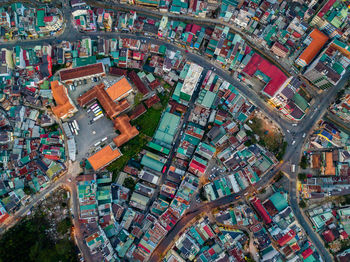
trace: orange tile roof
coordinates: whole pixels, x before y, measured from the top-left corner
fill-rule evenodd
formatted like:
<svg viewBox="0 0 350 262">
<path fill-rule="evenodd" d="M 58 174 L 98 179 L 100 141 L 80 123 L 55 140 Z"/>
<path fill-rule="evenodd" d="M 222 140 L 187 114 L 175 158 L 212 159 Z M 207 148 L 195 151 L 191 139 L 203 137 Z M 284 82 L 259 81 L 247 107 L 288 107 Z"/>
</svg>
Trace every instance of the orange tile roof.
<svg viewBox="0 0 350 262">
<path fill-rule="evenodd" d="M 113 101 L 119 100 L 123 98 L 132 91 L 132 87 L 128 81 L 125 77 L 123 77 L 117 82 L 111 86 L 106 90 L 108 94 Z"/>
<path fill-rule="evenodd" d="M 326 160 L 325 173 L 325 175 L 335 175 L 335 167 L 333 161 L 333 153 L 331 152 L 326 152 L 326 157 L 325 155 Z"/>
<path fill-rule="evenodd" d="M 350 51 L 347 49 L 343 48 L 337 44 L 333 42 L 331 43 L 331 47 L 332 47 L 336 49 L 340 52 L 346 57 L 349 59 L 350 59 Z"/>
<path fill-rule="evenodd" d="M 58 117 L 61 118 L 67 117 L 70 113 L 74 113 L 76 110 L 75 106 L 71 103 L 67 93 L 67 89 L 57 81 L 52 81 L 51 84 L 51 89 L 53 97 L 56 103 L 56 106 L 52 108 L 53 113 Z"/>
<path fill-rule="evenodd" d="M 90 157 L 88 159 L 89 162 L 95 171 L 96 171 L 104 167 L 113 161 L 118 158 L 122 155 L 118 148 L 117 148 L 113 150 L 110 145 L 108 145 L 103 148 Z"/>
<path fill-rule="evenodd" d="M 61 81 L 71 81 L 77 78 L 86 77 L 93 75 L 102 74 L 106 73 L 105 72 L 104 68 L 103 63 L 96 63 L 98 64 L 93 64 L 85 66 L 83 66 L 75 68 L 61 70 L 59 73 Z"/>
<path fill-rule="evenodd" d="M 114 121 L 113 120 L 115 129 L 119 130 L 120 131 L 120 135 L 119 135 L 113 139 L 114 143 L 119 147 L 139 134 L 139 132 L 136 128 L 136 127 L 131 125 L 130 122 L 130 118 L 126 115 L 124 115 L 117 118 Z"/>
<path fill-rule="evenodd" d="M 309 64 L 314 58 L 322 48 L 329 38 L 327 36 L 317 29 L 314 29 L 310 34 L 309 36 L 312 38 L 312 41 L 299 57 L 298 59 L 305 61 L 306 64 Z"/>
<path fill-rule="evenodd" d="M 86 242 L 89 242 L 94 239 L 98 237 L 99 235 L 97 232 L 91 235 L 87 238 L 86 237 Z"/>
<path fill-rule="evenodd" d="M 103 83 L 102 83 L 98 85 L 97 85 L 78 98 L 78 102 L 80 106 L 83 106 L 95 99 L 97 99 L 110 118 L 114 118 L 125 110 L 130 106 L 128 102 L 125 100 L 121 101 L 118 103 L 114 102 L 108 94 L 104 88 L 105 87 Z"/>
</svg>

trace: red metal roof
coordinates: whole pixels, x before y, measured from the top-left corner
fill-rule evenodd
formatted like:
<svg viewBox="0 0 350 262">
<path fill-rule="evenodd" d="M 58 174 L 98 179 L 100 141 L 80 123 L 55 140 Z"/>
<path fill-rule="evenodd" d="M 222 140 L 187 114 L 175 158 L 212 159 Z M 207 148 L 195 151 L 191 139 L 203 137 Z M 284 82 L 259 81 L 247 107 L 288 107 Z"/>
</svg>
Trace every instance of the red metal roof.
<svg viewBox="0 0 350 262">
<path fill-rule="evenodd" d="M 160 102 L 160 98 L 155 94 L 154 95 L 146 100 L 145 103 L 148 108 L 152 107 L 153 105 L 159 102 Z"/>
<path fill-rule="evenodd" d="M 326 242 L 327 240 L 328 244 L 329 242 L 333 242 L 335 239 L 335 237 L 332 231 L 331 230 L 327 230 L 322 233 L 324 234 L 322 234 Z"/>
<path fill-rule="evenodd" d="M 322 18 L 324 15 L 324 14 L 328 12 L 331 7 L 336 1 L 337 0 L 329 0 L 324 6 L 318 14 L 318 16 Z"/>
<path fill-rule="evenodd" d="M 210 231 L 210 229 L 206 224 L 203 228 L 205 231 L 209 236 L 209 237 L 213 237 L 213 233 L 211 229 Z"/>
<path fill-rule="evenodd" d="M 309 256 L 313 254 L 313 250 L 309 247 L 309 248 L 303 251 L 302 253 L 303 259 L 305 259 L 309 257 Z"/>
<path fill-rule="evenodd" d="M 195 168 L 193 169 L 200 171 L 198 172 L 204 173 L 206 169 L 206 166 L 200 163 L 193 159 L 190 164 L 190 167 Z"/>
<path fill-rule="evenodd" d="M 261 56 L 255 53 L 254 53 L 252 57 L 248 63 L 243 70 L 243 72 L 244 72 L 250 76 L 252 76 L 256 73 L 257 69 L 266 75 L 270 78 L 270 80 L 266 85 L 263 90 L 264 93 L 269 96 L 272 97 L 283 83 L 287 80 L 287 76 L 279 69 L 277 67 L 261 57 Z"/>
<path fill-rule="evenodd" d="M 272 222 L 272 221 L 269 215 L 266 210 L 261 203 L 260 199 L 256 198 L 252 201 L 252 203 L 257 211 L 258 211 L 259 214 L 262 218 L 266 224 L 268 224 Z"/>
<path fill-rule="evenodd" d="M 296 235 L 295 231 L 291 229 L 288 233 L 283 236 L 277 241 L 278 243 L 281 247 L 283 246 L 295 237 Z"/>
</svg>

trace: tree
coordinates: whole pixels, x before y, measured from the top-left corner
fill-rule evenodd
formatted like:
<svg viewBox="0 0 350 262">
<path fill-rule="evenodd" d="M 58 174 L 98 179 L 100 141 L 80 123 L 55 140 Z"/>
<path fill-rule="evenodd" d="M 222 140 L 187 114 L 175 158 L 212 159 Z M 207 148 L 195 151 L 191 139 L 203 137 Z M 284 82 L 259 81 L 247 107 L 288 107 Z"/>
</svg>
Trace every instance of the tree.
<svg viewBox="0 0 350 262">
<path fill-rule="evenodd" d="M 71 221 L 67 216 L 66 218 L 59 222 L 57 226 L 57 232 L 61 234 L 62 235 L 66 234 L 72 225 Z"/>
<path fill-rule="evenodd" d="M 277 182 L 283 178 L 284 174 L 282 171 L 279 171 L 275 179 L 275 182 Z"/>
<path fill-rule="evenodd" d="M 143 95 L 142 94 L 138 92 L 134 97 L 134 105 L 136 105 L 140 104 L 141 100 L 143 97 Z"/>
<path fill-rule="evenodd" d="M 123 186 L 124 186 L 129 189 L 133 191 L 136 185 L 136 183 L 133 178 L 129 177 L 127 177 L 124 181 Z"/>
<path fill-rule="evenodd" d="M 204 187 L 201 187 L 199 191 L 199 196 L 202 201 L 206 201 L 207 199 L 207 198 L 205 194 Z"/>
<path fill-rule="evenodd" d="M 262 188 L 259 193 L 261 194 L 265 194 L 266 193 L 266 189 L 264 188 Z"/>
<path fill-rule="evenodd" d="M 303 155 L 301 159 L 300 164 L 299 164 L 302 169 L 306 169 L 308 166 L 308 160 L 307 156 Z"/>
<path fill-rule="evenodd" d="M 307 177 L 305 173 L 299 173 L 298 175 L 298 179 L 301 180 L 301 181 L 306 179 Z"/>
<path fill-rule="evenodd" d="M 24 193 L 28 195 L 31 195 L 32 193 L 32 192 L 31 188 L 27 185 L 25 185 L 23 189 Z"/>
<path fill-rule="evenodd" d="M 306 203 L 302 198 L 299 203 L 299 206 L 302 208 L 306 208 Z"/>
</svg>

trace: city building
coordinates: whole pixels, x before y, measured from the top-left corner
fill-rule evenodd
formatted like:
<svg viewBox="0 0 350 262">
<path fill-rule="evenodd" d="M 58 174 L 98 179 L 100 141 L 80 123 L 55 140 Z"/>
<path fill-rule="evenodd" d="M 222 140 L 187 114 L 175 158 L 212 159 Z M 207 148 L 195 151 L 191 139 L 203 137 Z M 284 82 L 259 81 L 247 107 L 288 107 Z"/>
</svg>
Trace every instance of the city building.
<svg viewBox="0 0 350 262">
<path fill-rule="evenodd" d="M 63 120 L 68 118 L 72 116 L 78 111 L 73 102 L 70 98 L 67 91 L 67 88 L 61 84 L 57 81 L 53 81 L 50 83 L 51 87 L 52 95 L 55 101 L 56 105 L 56 106 L 52 108 L 53 113 L 59 118 Z"/>
</svg>

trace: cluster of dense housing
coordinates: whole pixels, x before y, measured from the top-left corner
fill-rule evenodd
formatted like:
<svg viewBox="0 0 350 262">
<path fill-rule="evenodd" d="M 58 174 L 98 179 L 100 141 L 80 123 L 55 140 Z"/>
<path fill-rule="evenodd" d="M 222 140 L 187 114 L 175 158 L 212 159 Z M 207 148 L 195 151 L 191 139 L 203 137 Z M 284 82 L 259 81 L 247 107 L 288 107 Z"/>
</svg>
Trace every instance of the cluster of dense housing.
<svg viewBox="0 0 350 262">
<path fill-rule="evenodd" d="M 224 68 L 232 72 L 239 80 L 250 86 L 257 86 L 262 95 L 275 107 L 288 117 L 294 120 L 300 120 L 308 110 L 310 97 L 305 91 L 305 84 L 297 77 L 287 77 L 280 69 L 264 59 L 253 49 L 247 44 L 247 40 L 239 35 L 232 32 L 229 26 L 217 25 L 213 28 L 171 20 L 167 16 L 163 16 L 161 20 L 151 19 L 136 15 L 136 13 L 116 13 L 111 15 L 117 19 L 111 25 L 117 31 L 147 32 L 160 38 L 164 38 L 182 46 L 204 54 L 210 59 Z M 298 49 L 297 55 L 292 60 L 305 71 L 304 76 L 315 85 L 323 89 L 338 84 L 348 65 L 350 56 L 349 47 L 341 41 L 346 42 L 347 34 L 339 34 L 343 37 L 327 36 L 324 30 L 325 24 L 321 26 L 317 24 L 320 29 L 314 29 L 308 34 L 310 26 L 301 18 L 291 15 L 295 10 L 286 9 L 294 20 L 283 21 L 284 16 L 279 16 L 275 26 L 269 25 L 260 30 L 252 31 L 268 31 L 265 36 L 259 36 L 264 40 L 268 35 L 269 45 L 272 45 L 271 50 L 277 52 L 279 56 L 284 57 L 289 55 L 288 49 L 284 45 L 288 43 L 294 48 L 302 43 L 303 47 Z M 91 12 L 95 16 L 111 11 L 106 10 L 97 9 Z M 334 8 L 339 9 L 337 2 L 332 5 L 324 6 L 332 12 Z M 283 56 L 277 49 L 287 50 Z M 236 21 L 230 17 L 227 21 Z M 258 24 L 259 19 L 252 19 Z M 99 28 L 103 29 L 103 24 Z M 322 51 L 318 57 L 317 54 Z M 249 10 L 253 10 L 251 6 Z"/>
<path fill-rule="evenodd" d="M 308 240 L 306 235 L 297 222 L 291 208 L 288 204 L 287 198 L 287 194 L 282 191 L 276 191 L 262 202 L 258 197 L 252 198 L 250 202 L 251 206 L 244 203 L 218 212 L 215 215 L 219 225 L 225 228 L 238 229 L 244 229 L 250 231 L 254 240 L 254 244 L 259 252 L 261 261 L 279 260 L 285 258 L 291 261 L 318 261 L 319 256 L 315 249 Z"/>
<path fill-rule="evenodd" d="M 339 205 L 329 202 L 319 206 L 314 206 L 307 209 L 307 213 L 311 222 L 313 226 L 316 231 L 324 241 L 326 247 L 337 257 L 339 261 L 345 261 L 350 258 L 348 248 L 350 228 L 349 227 L 349 206 L 343 206 L 339 207 Z"/>
<path fill-rule="evenodd" d="M 233 261 L 241 262 L 245 261 L 246 255 L 245 248 L 249 239 L 244 233 L 245 232 L 236 229 L 219 226 L 215 223 L 209 222 L 211 221 L 205 216 L 201 218 L 188 228 L 185 231 L 174 244 L 174 245 L 167 253 L 164 258 L 165 262 L 177 261 L 181 262 L 188 261 L 198 261 L 202 262 L 207 261 L 230 261 L 229 257 L 233 258 Z"/>
<path fill-rule="evenodd" d="M 62 14 L 59 8 L 49 7 L 45 6 L 36 8 L 26 6 L 19 2 L 10 5 L 1 7 L 0 12 L 0 36 L 2 41 L 24 40 L 31 39 L 59 34 L 64 29 L 64 23 Z"/>
<path fill-rule="evenodd" d="M 330 122 L 325 121 L 321 121 L 306 145 L 307 150 L 305 156 L 305 160 L 310 169 L 305 178 L 303 178 L 300 190 L 304 198 L 317 198 L 325 196 L 342 195 L 349 194 L 349 186 L 350 182 L 348 176 L 350 172 L 350 156 L 347 148 L 349 144 L 349 135 Z"/>
<path fill-rule="evenodd" d="M 83 226 L 92 224 L 95 231 L 87 230 L 88 245 L 96 256 L 109 257 L 115 256 L 133 258 L 143 261 L 147 260 L 158 243 L 177 222 L 189 207 L 193 197 L 197 192 L 200 182 L 205 176 L 206 171 L 218 148 L 224 152 L 221 158 L 228 170 L 237 170 L 237 176 L 228 179 L 234 184 L 227 194 L 231 194 L 257 182 L 263 174 L 275 165 L 277 161 L 270 152 L 258 145 L 244 146 L 247 136 L 242 125 L 258 110 L 248 100 L 239 93 L 235 87 L 219 77 L 212 71 L 185 60 L 181 53 L 172 51 L 160 46 L 145 44 L 136 39 L 117 39 L 93 41 L 92 49 L 98 52 L 99 45 L 112 47 L 109 49 L 102 49 L 105 56 L 109 55 L 106 67 L 110 74 L 123 75 L 122 79 L 109 87 L 99 83 L 80 96 L 77 101 L 81 107 L 97 100 L 108 117 L 117 125 L 122 118 L 129 124 L 128 119 L 135 119 L 143 113 L 145 108 L 141 103 L 126 115 L 119 115 L 129 107 L 125 98 L 130 89 L 129 80 L 140 93 L 147 97 L 144 103 L 149 108 L 160 100 L 154 91 L 160 88 L 159 81 L 155 76 L 162 77 L 174 90 L 172 97 L 162 115 L 152 139 L 147 144 L 138 161 L 132 160 L 119 175 L 115 184 L 103 183 L 100 187 L 98 177 L 87 175 L 82 184 L 78 181 L 78 187 L 87 185 L 91 193 L 86 197 L 80 201 L 80 218 Z M 99 171 L 122 155 L 118 148 L 139 133 L 131 126 L 114 138 L 112 142 L 89 157 L 87 161 L 95 171 Z M 103 61 L 59 71 L 60 81 L 68 85 L 85 78 L 91 78 L 92 74 L 102 76 L 106 74 Z M 126 62 L 125 68 L 130 65 L 128 61 L 115 59 L 113 54 L 120 54 L 127 50 L 138 52 L 144 57 L 141 64 L 143 72 L 128 71 L 111 66 Z M 76 61 L 97 61 L 89 58 L 71 57 L 73 51 L 65 51 L 69 59 Z M 134 180 L 135 187 L 130 190 L 124 186 L 130 186 L 130 180 Z M 176 153 L 176 157 L 167 159 L 172 151 Z M 153 55 L 148 59 L 145 50 L 149 50 Z M 180 142 L 178 148 L 173 148 L 176 139 Z M 243 164 L 244 159 L 249 159 L 249 165 Z M 206 136 L 203 135 L 207 128 L 211 129 Z M 232 147 L 231 143 L 235 144 L 239 149 Z M 81 41 L 92 41 L 87 38 Z M 62 43 L 64 47 L 70 43 Z M 75 56 L 80 55 L 78 49 Z M 107 202 L 102 201 L 106 196 Z M 238 154 L 241 160 L 237 160 Z"/>
</svg>

